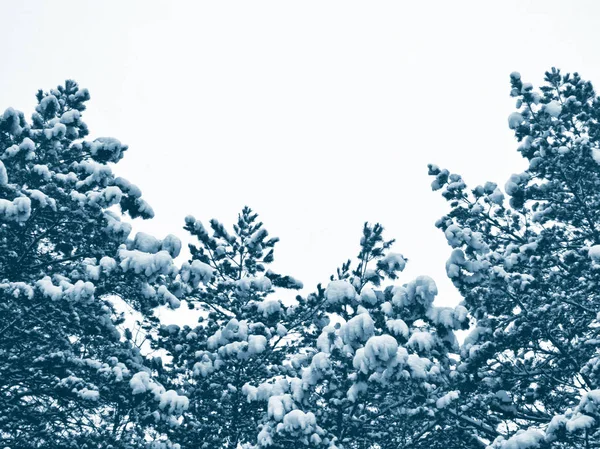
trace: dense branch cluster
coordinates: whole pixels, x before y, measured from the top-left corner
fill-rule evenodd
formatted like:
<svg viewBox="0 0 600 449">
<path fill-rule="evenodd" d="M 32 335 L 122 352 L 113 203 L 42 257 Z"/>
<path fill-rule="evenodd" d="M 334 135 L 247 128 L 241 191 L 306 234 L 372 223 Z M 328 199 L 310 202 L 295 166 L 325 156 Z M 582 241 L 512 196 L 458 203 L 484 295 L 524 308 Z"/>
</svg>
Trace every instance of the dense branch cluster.
<svg viewBox="0 0 600 449">
<path fill-rule="evenodd" d="M 81 118 L 90 94 L 71 80 L 48 92 L 37 92 L 38 105 L 30 121 L 10 107 L 0 118 L 0 448 L 145 448 L 149 449 L 260 448 L 398 449 L 403 448 L 512 449 L 600 447 L 600 101 L 589 82 L 552 68 L 539 91 L 511 73 L 511 93 L 518 109 L 507 120 L 530 167 L 510 177 L 503 190 L 491 181 L 469 190 L 460 176 L 430 164 L 431 185 L 449 202 L 449 211 L 436 224 L 452 247 L 446 272 L 464 299 L 457 307 L 438 307 L 436 283 L 427 276 L 401 280 L 408 259 L 392 251 L 394 241 L 385 239 L 382 225 L 364 225 L 357 256 L 342 264 L 326 282 L 301 295 L 302 282 L 272 270 L 276 243 L 251 209 L 243 208 L 231 230 L 214 218 L 206 224 L 189 215 L 183 222 L 189 243 L 189 260 L 180 262 L 181 240 L 172 234 L 161 239 L 133 230 L 126 217 L 150 219 L 154 213 L 137 186 L 112 172 L 128 148 L 112 137 L 87 140 L 88 128 Z M 191 309 L 200 317 L 194 327 L 162 323 L 156 312 L 158 307 Z M 468 330 L 465 340 L 457 338 L 457 331 Z M 296 291 L 294 300 L 281 292 Z"/>
</svg>

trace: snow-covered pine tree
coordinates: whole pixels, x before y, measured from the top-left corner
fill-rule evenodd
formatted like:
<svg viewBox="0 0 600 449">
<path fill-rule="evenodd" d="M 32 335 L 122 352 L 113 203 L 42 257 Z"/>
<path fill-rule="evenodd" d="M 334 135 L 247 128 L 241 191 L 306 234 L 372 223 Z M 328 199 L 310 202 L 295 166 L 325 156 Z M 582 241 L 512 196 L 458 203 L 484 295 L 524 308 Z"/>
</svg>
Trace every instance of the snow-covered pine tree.
<svg viewBox="0 0 600 449">
<path fill-rule="evenodd" d="M 70 80 L 63 86 L 37 95 L 38 105 L 29 123 L 22 113 L 10 108 L 0 115 L 0 446 L 9 448 L 138 447 L 153 440 L 145 425 L 158 419 L 170 420 L 185 407 L 186 399 L 164 389 L 152 379 L 152 364 L 148 363 L 127 333 L 123 336 L 117 327 L 124 321 L 107 298 L 120 297 L 140 312 L 148 312 L 153 306 L 168 301 L 178 305 L 165 288 L 177 273 L 171 259 L 179 252 L 180 242 L 171 235 L 162 242 L 140 233 L 133 241 L 126 241 L 132 226 L 121 221 L 117 206 L 132 217 L 149 218 L 154 214 L 136 186 L 113 174 L 111 165 L 119 161 L 127 147 L 111 137 L 87 141 L 88 129 L 81 117 L 90 94 Z"/>
<path fill-rule="evenodd" d="M 515 97 L 517 110 L 509 116 L 509 125 L 520 143 L 519 151 L 530 164 L 526 171 L 511 176 L 504 189 L 509 201 L 495 184 L 490 182 L 469 191 L 459 175 L 430 166 L 430 174 L 436 177 L 432 184 L 450 203 L 451 211 L 437 223 L 454 249 L 447 263 L 447 273 L 464 297 L 466 306 L 476 320 L 476 326 L 463 344 L 458 387 L 461 392 L 460 404 L 465 413 L 483 426 L 472 426 L 472 432 L 492 441 L 495 435 L 480 429 L 491 429 L 499 436 L 492 447 L 505 449 L 598 447 L 600 443 L 600 389 L 600 315 L 600 153 L 600 102 L 591 84 L 576 74 L 562 74 L 554 68 L 545 74 L 545 83 L 538 92 L 517 73 L 511 74 L 511 96 Z"/>
<path fill-rule="evenodd" d="M 196 327 L 162 326 L 155 347 L 167 349 L 172 358 L 165 372 L 165 382 L 172 388 L 182 391 L 189 399 L 190 403 L 181 426 L 164 430 L 184 449 L 209 448 L 235 448 L 256 438 L 257 426 L 265 404 L 249 401 L 243 386 L 250 382 L 256 384 L 289 371 L 282 363 L 298 344 L 305 325 L 313 319 L 313 297 L 308 300 L 298 297 L 295 304 L 287 304 L 277 298 L 277 289 L 300 289 L 303 285 L 292 277 L 279 275 L 267 268 L 273 260 L 274 248 L 278 238 L 270 238 L 255 212 L 246 207 L 240 214 L 231 234 L 217 219 L 210 220 L 210 228 L 206 229 L 200 221 L 190 216 L 186 218 L 185 228 L 199 243 L 190 245 L 191 259 L 181 266 L 180 279 L 186 288 L 184 296 L 189 306 L 203 312 Z"/>
<path fill-rule="evenodd" d="M 471 442 L 471 447 L 476 447 L 470 435 L 459 426 L 449 426 L 445 423 L 456 421 L 452 404 L 458 393 L 449 389 L 454 362 L 450 354 L 459 350 L 454 330 L 462 328 L 468 323 L 466 310 L 462 307 L 450 308 L 432 306 L 438 289 L 431 278 L 422 276 L 402 286 L 382 285 L 397 279 L 397 274 L 405 268 L 406 260 L 402 255 L 388 251 L 394 242 L 383 240 L 383 226 L 365 224 L 358 257 L 354 265 L 350 259 L 338 269 L 325 291 L 314 296 L 322 298 L 319 314 L 320 332 L 317 340 L 306 339 L 312 344 L 293 355 L 289 363 L 298 372 L 296 376 L 284 375 L 261 384 L 246 385 L 243 389 L 250 401 L 268 403 L 255 447 L 288 448 L 320 447 L 339 448 L 450 448 L 457 441 Z"/>
</svg>

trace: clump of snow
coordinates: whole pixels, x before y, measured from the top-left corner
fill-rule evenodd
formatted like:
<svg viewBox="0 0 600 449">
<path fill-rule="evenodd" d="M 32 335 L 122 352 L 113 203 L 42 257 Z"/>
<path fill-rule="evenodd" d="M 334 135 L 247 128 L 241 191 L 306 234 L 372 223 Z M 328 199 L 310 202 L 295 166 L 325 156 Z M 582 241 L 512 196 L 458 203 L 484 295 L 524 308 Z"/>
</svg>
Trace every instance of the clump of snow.
<svg viewBox="0 0 600 449">
<path fill-rule="evenodd" d="M 23 282 L 11 282 L 9 283 L 0 283 L 0 289 L 6 291 L 15 298 L 18 298 L 22 296 L 32 300 L 34 296 L 34 291 L 31 286 Z"/>
<path fill-rule="evenodd" d="M 22 141 L 19 145 L 19 151 L 22 152 L 29 153 L 33 153 L 35 150 L 35 144 L 30 138 L 26 137 Z"/>
<path fill-rule="evenodd" d="M 114 270 L 117 266 L 117 264 L 116 260 L 111 257 L 107 256 L 103 256 L 100 260 L 99 264 L 103 271 L 107 273 L 109 273 Z"/>
<path fill-rule="evenodd" d="M 135 210 L 138 215 L 144 218 L 153 218 L 154 216 L 154 212 L 151 206 L 144 200 L 140 198 L 136 198 L 134 202 Z"/>
<path fill-rule="evenodd" d="M 330 353 L 332 347 L 342 347 L 343 343 L 340 338 L 335 331 L 335 328 L 330 325 L 325 327 L 324 327 L 321 333 L 317 339 L 316 345 L 319 350 L 325 353 Z"/>
<path fill-rule="evenodd" d="M 568 422 L 568 418 L 564 415 L 559 414 L 554 416 L 553 417 L 550 422 L 546 429 L 546 434 L 545 438 L 547 442 L 551 442 L 556 440 L 558 432 L 562 429 L 566 427 L 566 423 Z"/>
<path fill-rule="evenodd" d="M 205 284 L 212 280 L 215 270 L 211 266 L 198 260 L 194 260 L 190 265 L 187 261 L 181 266 L 180 275 L 183 281 L 190 284 L 193 288 L 197 288 L 201 282 Z"/>
<path fill-rule="evenodd" d="M 180 307 L 180 300 L 168 290 L 166 286 L 162 285 L 158 288 L 157 293 L 158 297 L 162 299 L 166 303 L 173 309 L 176 309 Z"/>
<path fill-rule="evenodd" d="M 413 333 L 407 343 L 408 347 L 420 352 L 428 352 L 432 350 L 435 346 L 435 338 L 431 333 L 427 332 L 418 331 Z"/>
<path fill-rule="evenodd" d="M 427 317 L 436 325 L 455 330 L 460 329 L 465 321 L 467 320 L 468 312 L 466 308 L 462 306 L 457 306 L 456 308 L 444 307 L 431 307 L 426 313 Z"/>
<path fill-rule="evenodd" d="M 7 221 L 24 222 L 28 220 L 31 214 L 31 200 L 27 197 L 18 197 L 11 201 L 3 199 L 0 199 L 0 220 Z"/>
<path fill-rule="evenodd" d="M 161 250 L 166 251 L 174 258 L 178 257 L 180 253 L 182 245 L 181 240 L 177 237 L 169 233 L 163 240 L 161 244 Z"/>
<path fill-rule="evenodd" d="M 176 391 L 172 390 L 169 390 L 159 395 L 158 401 L 159 399 L 159 408 L 166 411 L 168 414 L 175 413 L 180 414 L 184 411 L 188 409 L 189 405 L 189 400 L 186 396 L 178 395 Z"/>
<path fill-rule="evenodd" d="M 65 287 L 64 293 L 64 297 L 74 302 L 85 302 L 89 300 L 93 299 L 95 288 L 94 284 L 90 282 L 86 282 L 79 280 L 74 284 L 70 284 L 66 282 L 61 282 L 61 286 Z"/>
<path fill-rule="evenodd" d="M 406 260 L 401 254 L 397 253 L 388 253 L 385 257 L 379 260 L 377 264 L 378 268 L 383 269 L 387 273 L 393 273 L 397 271 L 403 271 L 406 265 Z"/>
<path fill-rule="evenodd" d="M 244 350 L 248 348 L 248 341 L 247 343 L 249 328 L 247 321 L 243 320 L 239 321 L 233 317 L 223 329 L 216 331 L 212 336 L 208 338 L 207 343 L 209 349 L 214 349 L 219 348 L 219 354 L 226 356 L 236 356 L 239 358 L 247 358 L 248 354 L 241 354 Z M 259 348 L 262 343 L 259 339 L 255 343 L 255 348 Z"/>
<path fill-rule="evenodd" d="M 87 175 L 84 179 L 76 182 L 75 186 L 77 189 L 81 189 L 87 186 L 91 186 L 95 184 L 100 184 L 111 179 L 113 175 L 111 168 L 104 164 L 89 160 L 85 160 L 81 162 L 75 162 L 72 166 L 74 170 L 79 173 L 82 177 Z"/>
<path fill-rule="evenodd" d="M 30 199 L 35 201 L 40 208 L 44 208 L 49 207 L 54 211 L 56 211 L 56 200 L 53 198 L 48 197 L 48 196 L 39 190 L 35 189 L 25 192 L 29 195 Z"/>
<path fill-rule="evenodd" d="M 509 115 L 508 120 L 509 128 L 511 129 L 515 129 L 519 127 L 524 121 L 523 115 L 518 112 L 514 112 Z"/>
<path fill-rule="evenodd" d="M 406 307 L 409 308 L 417 304 L 422 305 L 425 309 L 429 308 L 438 292 L 437 287 L 433 279 L 428 276 L 418 276 L 416 279 L 401 287 L 395 287 L 393 291 L 392 303 L 396 306 L 402 308 Z"/>
<path fill-rule="evenodd" d="M 339 280 L 330 282 L 325 292 L 325 296 L 328 303 L 335 304 L 346 303 L 354 300 L 356 296 L 356 292 L 354 288 L 348 281 L 342 280 Z"/>
<path fill-rule="evenodd" d="M 592 157 L 597 164 L 600 164 L 600 150 L 596 148 L 592 148 L 592 149 L 591 153 Z"/>
<path fill-rule="evenodd" d="M 41 100 L 35 110 L 42 115 L 46 115 L 50 116 L 56 113 L 60 108 L 58 100 L 54 95 L 47 95 Z"/>
<path fill-rule="evenodd" d="M 525 173 L 515 174 L 511 175 L 509 179 L 505 185 L 505 190 L 508 195 L 513 196 L 520 190 L 520 185 L 526 182 L 529 179 Z"/>
<path fill-rule="evenodd" d="M 588 429 L 594 426 L 596 422 L 594 418 L 590 416 L 578 413 L 578 414 L 570 419 L 566 423 L 566 430 L 571 433 L 576 432 L 583 430 Z"/>
<path fill-rule="evenodd" d="M 449 245 L 455 248 L 463 244 L 464 240 L 464 236 L 462 228 L 455 224 L 451 224 L 453 225 L 448 226 L 444 233 Z"/>
<path fill-rule="evenodd" d="M 90 390 L 87 388 L 83 388 L 83 389 L 78 391 L 77 393 L 82 399 L 92 401 L 96 401 L 98 400 L 100 395 L 98 391 L 94 390 Z"/>
<path fill-rule="evenodd" d="M 492 193 L 488 195 L 488 198 L 494 203 L 498 205 L 503 205 L 504 195 L 501 190 L 497 187 L 496 187 Z"/>
<path fill-rule="evenodd" d="M 386 326 L 390 331 L 392 333 L 397 336 L 401 337 L 408 340 L 409 333 L 409 329 L 406 323 L 401 319 L 392 319 L 386 321 Z"/>
<path fill-rule="evenodd" d="M 442 409 L 446 407 L 454 400 L 458 399 L 459 395 L 459 393 L 456 389 L 455 391 L 451 391 L 440 398 L 436 401 L 436 406 L 438 409 Z"/>
<path fill-rule="evenodd" d="M 118 162 L 122 157 L 122 153 L 127 149 L 127 145 L 122 145 L 118 139 L 110 137 L 101 137 L 93 141 L 90 146 L 90 152 L 93 158 L 97 160 L 111 162 Z"/>
<path fill-rule="evenodd" d="M 283 427 L 286 431 L 291 432 L 301 431 L 302 433 L 309 434 L 314 432 L 316 424 L 316 420 L 315 415 L 311 412 L 305 413 L 300 410 L 292 410 L 285 415 L 283 419 Z"/>
<path fill-rule="evenodd" d="M 33 172 L 42 178 L 47 181 L 51 178 L 52 178 L 52 172 L 50 172 L 50 170 L 47 165 L 41 165 L 37 164 L 33 166 Z"/>
<path fill-rule="evenodd" d="M 0 124 L 2 124 L 4 128 L 14 135 L 20 134 L 22 129 L 20 125 L 20 121 L 19 114 L 16 110 L 11 107 L 5 110 L 5 111 L 0 118 Z"/>
<path fill-rule="evenodd" d="M 579 405 L 578 404 L 578 409 L 584 412 L 589 413 L 597 413 L 600 405 L 600 389 L 594 389 L 583 394 L 582 398 Z"/>
<path fill-rule="evenodd" d="M 206 230 L 201 221 L 196 219 L 193 215 L 189 215 L 185 217 L 185 222 L 187 226 L 191 228 L 194 233 L 198 235 L 207 235 L 207 234 Z"/>
<path fill-rule="evenodd" d="M 540 444 L 544 439 L 544 434 L 540 431 L 536 429 L 530 429 L 526 430 L 519 430 L 511 437 L 508 440 L 495 442 L 493 447 L 500 449 L 530 449 L 539 448 Z"/>
<path fill-rule="evenodd" d="M 355 402 L 358 398 L 360 394 L 366 392 L 368 388 L 368 387 L 367 383 L 363 382 L 359 382 L 354 384 L 353 384 L 347 393 L 347 397 L 351 402 Z"/>
<path fill-rule="evenodd" d="M 116 177 L 113 183 L 120 188 L 124 192 L 131 197 L 136 199 L 141 197 L 141 190 L 137 186 L 133 184 L 128 180 L 121 177 Z"/>
<path fill-rule="evenodd" d="M 118 254 L 121 261 L 120 267 L 125 271 L 133 271 L 137 274 L 143 273 L 147 276 L 151 276 L 159 274 L 171 274 L 174 269 L 173 261 L 169 253 L 165 251 L 160 251 L 155 254 L 150 254 L 137 250 L 133 250 L 119 249 Z"/>
<path fill-rule="evenodd" d="M 143 232 L 138 232 L 135 237 L 133 243 L 133 248 L 144 252 L 151 253 L 157 253 L 161 248 L 161 242 L 153 236 Z"/>
<path fill-rule="evenodd" d="M 170 414 L 174 412 L 180 414 L 188 408 L 189 404 L 189 399 L 185 396 L 178 395 L 176 391 L 172 390 L 165 391 L 164 387 L 152 379 L 149 373 L 144 371 L 142 371 L 133 375 L 129 383 L 133 395 L 143 394 L 147 392 L 153 394 L 155 400 L 159 402 L 159 408 Z"/>
<path fill-rule="evenodd" d="M 272 298 L 268 298 L 259 303 L 257 309 L 265 318 L 271 315 L 280 313 L 282 309 L 281 307 L 281 303 L 279 300 Z"/>
<path fill-rule="evenodd" d="M 588 251 L 588 256 L 594 261 L 600 261 L 600 245 L 595 245 L 591 247 L 590 247 Z"/>
<path fill-rule="evenodd" d="M 240 291 L 247 292 L 253 289 L 260 292 L 268 292 L 272 288 L 272 284 L 269 278 L 262 276 L 256 277 L 249 277 L 238 280 L 236 283 L 237 286 Z"/>
<path fill-rule="evenodd" d="M 264 426 L 258 434 L 257 437 L 257 441 L 259 445 L 259 447 L 267 447 L 273 444 L 273 441 L 271 436 L 269 432 L 269 427 L 265 426 Z"/>
<path fill-rule="evenodd" d="M 112 237 L 121 241 L 125 241 L 130 233 L 132 228 L 131 224 L 121 221 L 119 216 L 109 210 L 104 210 L 104 216 L 106 220 L 106 226 L 104 229 L 105 232 Z M 73 192 L 71 194 L 73 197 Z"/>
<path fill-rule="evenodd" d="M 483 239 L 483 235 L 479 232 L 474 232 L 469 228 L 462 228 L 457 225 L 451 225 L 445 230 L 445 235 L 449 244 L 455 249 L 465 243 L 472 248 L 480 252 L 487 249 L 487 245 Z"/>
<path fill-rule="evenodd" d="M 130 380 L 129 384 L 132 389 L 132 394 L 136 395 L 144 393 L 148 391 L 153 391 L 156 389 L 160 390 L 160 387 L 152 380 L 147 372 L 142 371 L 133 375 Z"/>
<path fill-rule="evenodd" d="M 355 355 L 353 362 L 354 367 L 366 373 L 377 368 L 382 362 L 385 364 L 391 360 L 394 359 L 398 351 L 398 343 L 391 335 L 382 335 L 380 336 L 374 336 L 369 339 L 365 345 L 365 347 L 358 350 Z"/>
<path fill-rule="evenodd" d="M 19 146 L 15 145 L 11 145 L 11 146 L 7 148 L 1 156 L 2 158 L 7 159 L 15 156 L 19 151 Z"/>
<path fill-rule="evenodd" d="M 375 324 L 369 313 L 362 313 L 352 318 L 343 325 L 340 330 L 340 335 L 344 343 L 351 345 L 361 342 L 367 341 L 370 337 L 374 335 Z"/>
<path fill-rule="evenodd" d="M 120 203 L 122 198 L 122 191 L 118 187 L 114 186 L 110 186 L 105 188 L 102 194 L 105 203 L 105 207 L 110 207 Z"/>
<path fill-rule="evenodd" d="M 44 130 L 44 134 L 47 140 L 51 140 L 54 138 L 58 139 L 62 139 L 66 136 L 67 128 L 64 124 L 59 122 L 55 122 L 52 128 L 48 128 Z"/>
<path fill-rule="evenodd" d="M 248 338 L 248 353 L 252 355 L 259 354 L 265 351 L 267 343 L 266 337 L 262 335 L 250 335 Z"/>
<path fill-rule="evenodd" d="M 562 106 L 557 100 L 553 100 L 548 103 L 549 104 L 544 105 L 544 109 L 543 110 L 552 117 L 556 118 L 561 114 L 562 110 Z"/>
<path fill-rule="evenodd" d="M 367 287 L 366 287 L 362 289 L 360 296 L 360 302 L 364 304 L 371 305 L 371 306 L 377 304 L 378 301 L 376 293 L 371 288 Z"/>
<path fill-rule="evenodd" d="M 51 279 L 49 276 L 45 276 L 45 277 L 37 281 L 36 285 L 43 295 L 44 296 L 54 301 L 61 299 L 63 295 L 63 291 L 61 287 L 53 284 Z"/>
<path fill-rule="evenodd" d="M 208 353 L 203 353 L 201 356 L 201 360 L 195 363 L 193 367 L 193 372 L 195 376 L 202 375 L 200 376 L 205 377 L 215 371 L 215 367 Z"/>
<path fill-rule="evenodd" d="M 320 352 L 313 356 L 310 364 L 307 368 L 302 371 L 302 384 L 306 386 L 315 385 L 331 367 L 330 357 L 328 353 Z"/>
<path fill-rule="evenodd" d="M 406 363 L 411 371 L 411 376 L 415 378 L 419 378 L 424 379 L 427 377 L 427 371 L 433 363 L 428 358 L 420 357 L 416 354 L 411 354 L 407 356 Z"/>
<path fill-rule="evenodd" d="M 394 313 L 393 306 L 391 302 L 387 301 L 382 304 L 381 304 L 380 308 L 385 315 L 388 316 L 392 316 Z"/>
<path fill-rule="evenodd" d="M 76 122 L 80 119 L 81 115 L 79 111 L 77 110 L 69 110 L 62 114 L 61 119 L 60 117 L 60 122 L 66 125 L 70 125 Z"/>
<path fill-rule="evenodd" d="M 293 407 L 293 401 L 292 397 L 288 394 L 284 394 L 282 395 L 275 395 L 270 397 L 268 401 L 267 412 L 269 417 L 277 421 L 282 421 L 284 418 L 287 412 L 291 411 Z"/>
</svg>

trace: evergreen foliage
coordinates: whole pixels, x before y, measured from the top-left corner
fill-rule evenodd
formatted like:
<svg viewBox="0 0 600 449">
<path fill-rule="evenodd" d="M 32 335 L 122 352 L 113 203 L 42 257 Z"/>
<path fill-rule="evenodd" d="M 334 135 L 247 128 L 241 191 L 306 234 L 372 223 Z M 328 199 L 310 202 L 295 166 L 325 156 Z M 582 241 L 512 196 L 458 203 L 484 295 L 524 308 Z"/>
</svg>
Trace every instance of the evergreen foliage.
<svg viewBox="0 0 600 449">
<path fill-rule="evenodd" d="M 118 443 L 120 447 L 139 447 L 148 432 L 144 416 L 160 407 L 133 394 L 129 381 L 136 372 L 151 372 L 152 362 L 142 355 L 135 342 L 123 337 L 119 329 L 124 319 L 108 299 L 118 296 L 140 311 L 148 312 L 162 301 L 143 294 L 143 286 L 159 282 L 174 268 L 170 257 L 179 251 L 174 238 L 165 239 L 173 254 L 163 253 L 162 265 L 141 273 L 132 266 L 137 257 L 154 257 L 137 250 L 129 251 L 125 244 L 132 226 L 122 221 L 114 206 L 134 217 L 150 218 L 154 214 L 136 186 L 113 175 L 111 165 L 120 161 L 127 147 L 115 139 L 105 137 L 87 142 L 88 129 L 81 117 L 90 94 L 71 80 L 63 86 L 37 95 L 38 105 L 29 123 L 21 113 L 9 107 L 0 118 L 0 446 L 13 448 L 107 447 Z"/>
<path fill-rule="evenodd" d="M 460 371 L 463 410 L 495 432 L 482 432 L 483 427 L 473 427 L 473 432 L 487 438 L 499 435 L 493 448 L 574 447 L 595 447 L 600 443 L 597 432 L 600 417 L 597 411 L 600 360 L 598 356 L 600 299 L 598 295 L 600 234 L 600 127 L 600 102 L 591 84 L 576 74 L 562 74 L 556 68 L 545 74 L 545 84 L 538 92 L 517 73 L 511 74 L 511 94 L 516 100 L 517 111 L 510 115 L 509 124 L 520 144 L 519 151 L 529 162 L 528 170 L 511 176 L 505 186 L 506 197 L 496 184 L 490 182 L 469 191 L 459 175 L 430 165 L 430 174 L 436 177 L 432 185 L 449 201 L 452 210 L 437 223 L 454 250 L 447 264 L 447 272 L 465 300 L 465 305 L 476 320 L 475 327 L 462 346 Z"/>
<path fill-rule="evenodd" d="M 271 237 L 254 211 L 244 207 L 231 231 L 214 218 L 208 226 L 188 215 L 183 226 L 189 235 L 189 260 L 176 264 L 182 242 L 172 234 L 162 239 L 140 232 L 133 235 L 130 219 L 154 217 L 137 186 L 112 172 L 128 148 L 113 138 L 86 139 L 90 131 L 81 119 L 90 95 L 73 81 L 37 95 L 37 106 L 30 121 L 10 107 L 0 117 L 0 448 L 38 448 L 189 449 L 204 448 L 471 449 L 600 448 L 600 102 L 590 82 L 552 68 L 539 90 L 511 73 L 511 93 L 517 108 L 507 119 L 529 168 L 510 177 L 503 190 L 491 181 L 469 190 L 460 175 L 430 164 L 431 185 L 448 201 L 449 211 L 435 225 L 443 231 L 452 250 L 445 270 L 465 301 L 455 307 L 438 307 L 436 282 L 426 276 L 400 281 L 407 259 L 393 251 L 381 225 L 364 223 L 358 256 L 343 263 L 327 283 L 304 295 L 300 281 L 271 270 L 277 238 Z M 161 323 L 154 311 L 160 306 L 179 308 L 182 302 L 201 316 L 194 327 Z M 460 343 L 455 332 L 468 329 L 470 334 Z"/>
</svg>

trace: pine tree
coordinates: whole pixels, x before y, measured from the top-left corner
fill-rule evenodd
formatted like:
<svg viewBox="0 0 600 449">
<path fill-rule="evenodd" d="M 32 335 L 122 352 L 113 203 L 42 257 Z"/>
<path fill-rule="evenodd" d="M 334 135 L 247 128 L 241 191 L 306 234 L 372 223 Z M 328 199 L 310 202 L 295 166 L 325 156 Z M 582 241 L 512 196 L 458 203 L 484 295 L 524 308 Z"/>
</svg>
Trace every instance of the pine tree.
<svg viewBox="0 0 600 449">
<path fill-rule="evenodd" d="M 454 360 L 448 355 L 459 350 L 454 331 L 467 325 L 467 315 L 464 307 L 450 308 L 432 306 L 438 289 L 431 278 L 423 276 L 401 286 L 383 285 L 397 279 L 397 274 L 405 268 L 406 260 L 402 255 L 388 251 L 394 242 L 383 239 L 383 226 L 365 224 L 359 253 L 355 264 L 350 260 L 343 264 L 324 291 L 318 287 L 320 324 L 317 340 L 306 339 L 304 343 L 312 343 L 289 360 L 299 374 L 283 376 L 255 386 L 249 385 L 245 388 L 249 400 L 268 402 L 267 412 L 258 435 L 257 447 L 290 448 L 298 447 L 365 448 L 430 447 L 449 448 L 456 439 L 470 441 L 470 434 L 464 434 L 460 428 L 447 426 L 446 414 L 454 418 L 451 405 L 458 393 L 448 389 L 453 373 Z"/>
<path fill-rule="evenodd" d="M 216 219 L 211 220 L 209 230 L 198 220 L 190 216 L 186 218 L 185 228 L 199 243 L 189 245 L 192 258 L 181 266 L 180 280 L 185 286 L 184 297 L 191 308 L 201 310 L 202 314 L 196 327 L 162 326 L 155 345 L 168 351 L 172 359 L 166 367 L 164 382 L 186 395 L 191 401 L 181 426 L 166 430 L 172 439 L 185 448 L 237 448 L 239 444 L 254 441 L 262 404 L 247 400 L 244 385 L 250 382 L 258 383 L 289 371 L 282 363 L 296 345 L 296 335 L 311 318 L 309 303 L 298 296 L 296 304 L 287 304 L 277 298 L 275 289 L 300 289 L 303 285 L 292 277 L 279 275 L 267 268 L 274 258 L 274 247 L 279 239 L 270 237 L 255 213 L 247 207 L 240 212 L 232 234 Z"/>
<path fill-rule="evenodd" d="M 459 382 L 463 412 L 484 426 L 472 426 L 471 431 L 490 441 L 496 439 L 493 448 L 595 447 L 600 444 L 598 428 L 600 424 L 599 358 L 600 262 L 600 102 L 591 84 L 576 74 L 563 74 L 554 68 L 545 74 L 545 83 L 538 92 L 528 83 L 523 83 L 518 73 L 511 74 L 511 94 L 516 100 L 517 111 L 510 115 L 509 124 L 520 144 L 519 151 L 530 165 L 525 171 L 511 176 L 504 189 L 509 201 L 495 183 L 490 182 L 469 191 L 460 176 L 430 165 L 434 191 L 441 189 L 452 210 L 437 223 L 454 249 L 447 264 L 447 273 L 465 299 L 465 305 L 476 320 L 476 326 L 463 345 Z"/>
<path fill-rule="evenodd" d="M 186 400 L 166 391 L 152 379 L 151 373 L 160 367 L 160 363 L 150 363 L 122 327 L 124 316 L 116 311 L 109 298 L 121 298 L 131 307 L 147 314 L 155 306 L 170 299 L 164 292 L 176 273 L 171 259 L 179 252 L 180 242 L 171 236 L 160 242 L 141 234 L 133 241 L 127 239 L 132 225 L 122 221 L 114 206 L 133 217 L 149 218 L 154 214 L 136 186 L 113 174 L 111 166 L 122 158 L 127 147 L 111 137 L 87 141 L 88 129 L 81 117 L 90 94 L 71 80 L 63 86 L 37 95 L 38 105 L 29 123 L 22 113 L 9 108 L 0 117 L 0 446 L 12 448 L 111 447 L 140 447 L 152 439 L 146 424 L 157 419 L 172 419 L 171 403 Z M 158 248 L 150 248 L 148 243 L 158 243 Z"/>
</svg>

